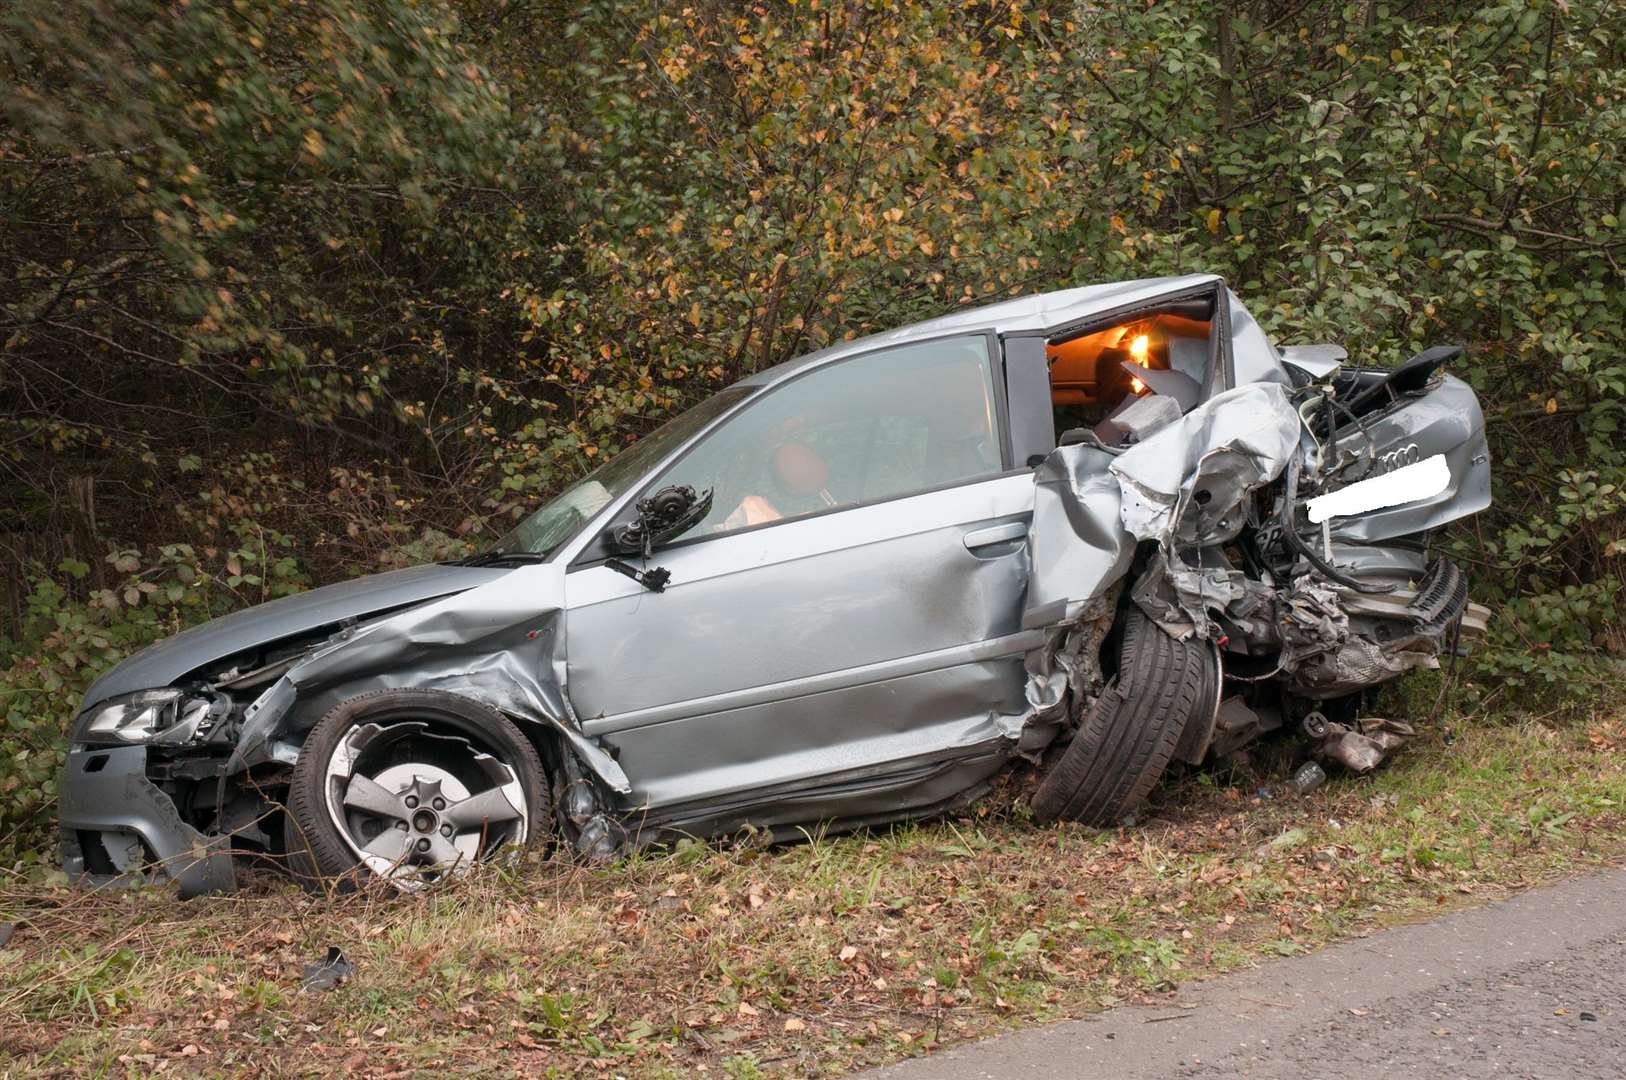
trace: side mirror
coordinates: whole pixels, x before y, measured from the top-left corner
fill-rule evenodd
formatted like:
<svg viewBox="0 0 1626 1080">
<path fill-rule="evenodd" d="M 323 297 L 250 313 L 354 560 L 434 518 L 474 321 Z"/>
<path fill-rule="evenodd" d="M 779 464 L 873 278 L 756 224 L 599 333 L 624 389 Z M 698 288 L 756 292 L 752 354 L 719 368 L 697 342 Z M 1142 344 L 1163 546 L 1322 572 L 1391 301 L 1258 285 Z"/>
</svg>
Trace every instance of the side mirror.
<svg viewBox="0 0 1626 1080">
<path fill-rule="evenodd" d="M 636 503 L 637 517 L 630 522 L 612 527 L 608 530 L 610 543 L 620 551 L 640 554 L 647 559 L 655 549 L 689 530 L 706 517 L 712 507 L 713 491 L 697 492 L 693 487 L 673 485 L 658 490 Z"/>
</svg>

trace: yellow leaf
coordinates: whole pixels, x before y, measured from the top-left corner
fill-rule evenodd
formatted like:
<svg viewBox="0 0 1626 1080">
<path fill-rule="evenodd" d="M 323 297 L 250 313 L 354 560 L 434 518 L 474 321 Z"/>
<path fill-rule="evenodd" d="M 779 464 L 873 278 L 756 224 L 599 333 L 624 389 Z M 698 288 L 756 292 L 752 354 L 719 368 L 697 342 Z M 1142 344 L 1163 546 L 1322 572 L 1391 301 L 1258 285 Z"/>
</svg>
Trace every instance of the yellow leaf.
<svg viewBox="0 0 1626 1080">
<path fill-rule="evenodd" d="M 1555 399 L 1549 398 L 1545 405 L 1545 412 L 1550 415 L 1556 413 L 1558 409 L 1558 404 Z"/>
<path fill-rule="evenodd" d="M 1222 220 L 1222 213 L 1220 209 L 1216 208 L 1210 210 L 1207 216 L 1207 227 L 1210 232 L 1214 234 L 1218 234 Z"/>
</svg>

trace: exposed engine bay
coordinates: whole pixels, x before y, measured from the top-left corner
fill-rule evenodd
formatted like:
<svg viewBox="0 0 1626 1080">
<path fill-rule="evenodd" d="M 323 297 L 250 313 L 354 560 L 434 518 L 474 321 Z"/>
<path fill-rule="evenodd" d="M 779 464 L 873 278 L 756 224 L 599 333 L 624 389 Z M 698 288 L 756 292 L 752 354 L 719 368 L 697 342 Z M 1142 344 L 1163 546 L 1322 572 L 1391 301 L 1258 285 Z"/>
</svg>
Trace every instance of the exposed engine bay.
<svg viewBox="0 0 1626 1080">
<path fill-rule="evenodd" d="M 1469 602 L 1467 576 L 1449 559 L 1429 551 L 1437 525 L 1489 503 L 1488 455 L 1472 391 L 1438 371 L 1458 350 L 1432 350 L 1397 370 L 1342 370 L 1343 349 L 1320 345 L 1285 357 L 1292 383 L 1245 385 L 1110 446 L 1101 427 L 1066 433 L 1047 469 L 1059 479 L 1064 510 L 1046 514 L 1042 497 L 1035 516 L 1036 535 L 1055 519 L 1079 520 L 1085 504 L 1100 497 L 1103 472 L 1118 483 L 1122 525 L 1139 543 L 1127 590 L 1133 603 L 1172 637 L 1213 641 L 1222 676 L 1210 716 L 1184 731 L 1176 756 L 1193 764 L 1233 755 L 1261 735 L 1287 724 L 1302 724 L 1314 754 L 1357 772 L 1370 772 L 1413 731 L 1403 722 L 1355 715 L 1360 693 L 1417 669 L 1435 668 L 1486 629 L 1489 609 Z M 1086 706 L 1102 685 L 1091 649 L 1061 643 L 1043 669 L 1067 668 L 1076 698 Z M 1338 498 L 1357 508 L 1358 518 L 1316 514 L 1317 504 Z M 1042 596 L 1050 583 L 1034 582 Z"/>
</svg>

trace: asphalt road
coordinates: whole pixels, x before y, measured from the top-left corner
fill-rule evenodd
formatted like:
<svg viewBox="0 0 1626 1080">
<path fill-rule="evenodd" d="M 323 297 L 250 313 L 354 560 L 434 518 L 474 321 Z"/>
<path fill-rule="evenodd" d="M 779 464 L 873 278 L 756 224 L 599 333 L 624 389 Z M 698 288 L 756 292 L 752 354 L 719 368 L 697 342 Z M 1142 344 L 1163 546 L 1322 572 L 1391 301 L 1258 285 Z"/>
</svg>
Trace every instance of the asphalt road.
<svg viewBox="0 0 1626 1080">
<path fill-rule="evenodd" d="M 1268 1080 L 1442 1077 L 1545 1078 L 1626 1078 L 1626 870 L 1614 870 L 1430 922 L 1396 929 L 1183 988 L 1165 1005 L 1120 1007 L 1092 1017 L 994 1038 L 867 1074 L 873 1080 L 1060 1080 L 1247 1077 Z"/>
</svg>

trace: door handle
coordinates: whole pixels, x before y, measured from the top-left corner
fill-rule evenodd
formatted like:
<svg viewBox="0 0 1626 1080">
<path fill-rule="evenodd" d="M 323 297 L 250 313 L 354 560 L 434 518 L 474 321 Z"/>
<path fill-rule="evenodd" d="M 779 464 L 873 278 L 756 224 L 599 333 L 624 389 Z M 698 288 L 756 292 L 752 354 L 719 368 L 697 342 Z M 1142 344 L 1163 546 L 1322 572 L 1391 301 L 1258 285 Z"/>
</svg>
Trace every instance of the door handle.
<svg viewBox="0 0 1626 1080">
<path fill-rule="evenodd" d="M 969 532 L 964 536 L 964 544 L 967 549 L 973 551 L 996 544 L 1017 540 L 1025 540 L 1028 532 L 1027 522 L 1016 521 L 993 526 Z"/>
</svg>

